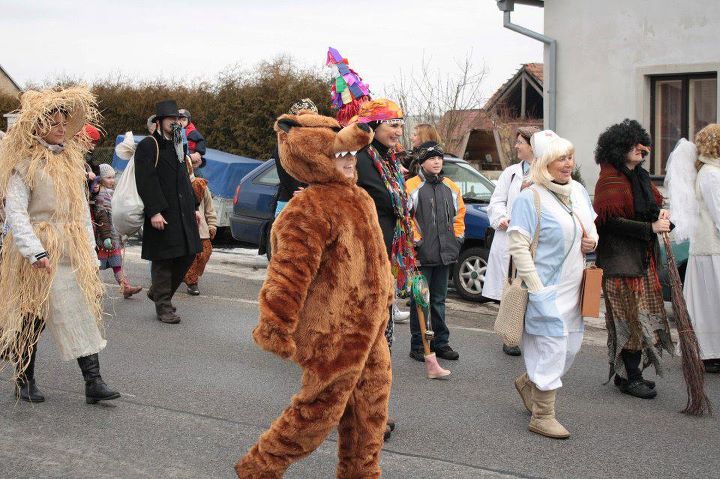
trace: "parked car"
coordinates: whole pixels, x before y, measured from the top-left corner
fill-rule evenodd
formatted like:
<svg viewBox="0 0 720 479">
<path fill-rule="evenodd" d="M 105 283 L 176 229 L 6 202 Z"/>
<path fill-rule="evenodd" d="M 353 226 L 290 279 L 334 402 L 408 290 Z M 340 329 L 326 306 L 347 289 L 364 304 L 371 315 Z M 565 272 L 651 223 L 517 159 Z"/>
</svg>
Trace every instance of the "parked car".
<svg viewBox="0 0 720 479">
<path fill-rule="evenodd" d="M 461 249 L 459 258 L 451 272 L 453 285 L 460 296 L 465 299 L 479 302 L 483 300 L 482 293 L 492 235 L 487 209 L 492 194 L 495 188 L 494 183 L 484 176 L 465 161 L 455 157 L 446 156 L 443 169 L 445 175 L 458 185 L 462 193 L 466 207 L 465 226 L 466 224 L 465 241 Z"/>
<path fill-rule="evenodd" d="M 275 165 L 275 159 L 270 159 L 261 164 L 246 175 L 237 185 L 233 199 L 233 209 L 229 219 L 232 237 L 238 241 L 259 247 L 259 254 L 267 254 L 269 260 L 271 255 L 269 238 L 276 205 L 276 196 L 280 180 Z"/>
<path fill-rule="evenodd" d="M 454 181 L 462 192 L 467 208 L 465 242 L 460 253 L 459 261 L 452 270 L 452 280 L 459 295 L 466 299 L 477 301 L 483 300 L 481 293 L 486 271 L 490 243 L 486 241 L 486 234 L 490 231 L 487 213 L 487 206 L 495 186 L 492 182 L 463 160 L 452 156 L 445 156 L 444 174 Z M 238 241 L 259 246 L 259 254 L 271 256 L 269 236 L 274 217 L 275 201 L 279 180 L 275 166 L 275 160 L 271 159 L 259 166 L 242 179 L 237 187 L 233 201 L 234 205 L 230 220 L 232 236 Z"/>
</svg>

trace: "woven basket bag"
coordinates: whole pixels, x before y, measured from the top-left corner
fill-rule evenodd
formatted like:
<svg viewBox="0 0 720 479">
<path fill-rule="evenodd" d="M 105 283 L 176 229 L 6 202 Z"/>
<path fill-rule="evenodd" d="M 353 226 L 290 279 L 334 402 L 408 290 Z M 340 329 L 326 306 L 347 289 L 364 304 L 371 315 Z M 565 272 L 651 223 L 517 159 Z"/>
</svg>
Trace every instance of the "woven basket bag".
<svg viewBox="0 0 720 479">
<path fill-rule="evenodd" d="M 502 295 L 499 309 L 494 326 L 494 331 L 501 336 L 505 345 L 519 347 L 524 327 L 524 322 L 528 301 L 528 289 L 522 285 L 522 280 L 514 275 L 512 258 L 510 258 L 508 273 Z M 537 222 L 534 237 L 530 247 L 531 256 L 534 258 L 539 241 L 541 208 L 539 194 L 533 187 L 534 200 L 537 217 Z"/>
</svg>

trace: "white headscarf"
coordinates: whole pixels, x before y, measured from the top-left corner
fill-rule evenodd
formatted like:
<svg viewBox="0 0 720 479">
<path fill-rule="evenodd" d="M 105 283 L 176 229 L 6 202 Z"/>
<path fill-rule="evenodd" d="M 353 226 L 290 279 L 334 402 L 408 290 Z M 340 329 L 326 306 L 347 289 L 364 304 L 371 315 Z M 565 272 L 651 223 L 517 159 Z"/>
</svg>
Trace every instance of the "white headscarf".
<svg viewBox="0 0 720 479">
<path fill-rule="evenodd" d="M 559 137 L 554 131 L 550 130 L 545 130 L 535 133 L 531 136 L 530 143 L 533 151 L 533 155 L 536 159 L 542 157 L 546 149 L 548 144 L 554 139 Z"/>
</svg>

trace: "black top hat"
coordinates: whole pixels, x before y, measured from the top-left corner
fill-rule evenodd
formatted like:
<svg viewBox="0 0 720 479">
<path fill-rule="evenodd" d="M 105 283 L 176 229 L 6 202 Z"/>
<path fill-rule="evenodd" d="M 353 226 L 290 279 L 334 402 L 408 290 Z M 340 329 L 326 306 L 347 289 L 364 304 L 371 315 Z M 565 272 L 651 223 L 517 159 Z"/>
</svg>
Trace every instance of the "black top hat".
<svg viewBox="0 0 720 479">
<path fill-rule="evenodd" d="M 165 117 L 178 117 L 182 116 L 178 110 L 177 104 L 175 100 L 167 100 L 156 103 L 156 107 L 155 120 L 159 120 Z"/>
</svg>

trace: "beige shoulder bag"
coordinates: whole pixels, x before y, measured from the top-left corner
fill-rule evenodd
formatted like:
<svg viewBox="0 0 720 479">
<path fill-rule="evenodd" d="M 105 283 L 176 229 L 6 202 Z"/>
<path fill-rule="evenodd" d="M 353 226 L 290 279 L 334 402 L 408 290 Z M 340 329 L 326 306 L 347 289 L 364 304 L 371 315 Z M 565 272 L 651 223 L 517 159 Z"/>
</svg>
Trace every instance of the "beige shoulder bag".
<svg viewBox="0 0 720 479">
<path fill-rule="evenodd" d="M 521 340 L 528 301 L 528 289 L 522 285 L 522 281 L 515 273 L 511 256 L 509 264 L 508 273 L 502 295 L 499 309 L 494 326 L 494 331 L 502 337 L 503 343 L 509 346 L 518 346 Z M 537 218 L 535 233 L 530 248 L 531 255 L 534 259 L 538 245 L 541 223 L 541 206 L 539 193 L 533 187 L 534 200 Z"/>
</svg>

